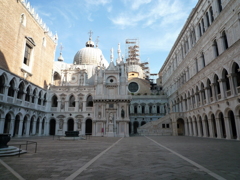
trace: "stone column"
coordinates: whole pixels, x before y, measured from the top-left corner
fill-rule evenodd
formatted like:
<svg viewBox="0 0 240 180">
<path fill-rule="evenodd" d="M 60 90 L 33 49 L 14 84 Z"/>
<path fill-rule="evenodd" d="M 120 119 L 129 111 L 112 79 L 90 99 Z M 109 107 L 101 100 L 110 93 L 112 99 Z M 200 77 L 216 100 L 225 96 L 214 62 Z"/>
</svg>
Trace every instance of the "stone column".
<svg viewBox="0 0 240 180">
<path fill-rule="evenodd" d="M 212 94 L 213 102 L 215 102 L 217 98 L 216 99 L 217 95 L 215 88 L 216 84 L 217 83 L 213 83 L 209 85 L 212 87 L 210 87 L 212 90 Z"/>
<path fill-rule="evenodd" d="M 63 126 L 63 133 L 64 135 L 66 130 L 67 132 L 67 119 L 64 119 Z M 56 130 L 55 132 L 57 132 Z M 57 127 L 57 126 L 56 125 L 56 127 Z"/>
<path fill-rule="evenodd" d="M 209 87 L 206 87 L 205 90 L 206 104 L 209 104 L 211 102 L 210 97 L 210 93 L 209 95 L 210 91 L 209 93 Z"/>
<path fill-rule="evenodd" d="M 188 124 L 187 120 L 186 123 L 184 123 L 185 128 L 184 126 L 185 131 L 185 135 L 188 136 L 189 134 L 188 128 Z"/>
<path fill-rule="evenodd" d="M 9 135 L 10 133 L 12 137 L 13 136 L 14 130 L 14 123 L 15 119 L 11 119 L 10 124 L 10 126 Z"/>
<path fill-rule="evenodd" d="M 223 135 L 222 130 L 220 123 L 219 118 L 215 118 L 216 123 L 217 135 L 218 140 L 219 139 L 223 138 L 223 137 L 222 133 Z"/>
<path fill-rule="evenodd" d="M 26 132 L 25 136 L 28 137 L 29 137 L 30 125 L 30 120 L 27 120 L 26 125 Z"/>
<path fill-rule="evenodd" d="M 199 96 L 200 98 L 200 103 L 202 107 L 204 103 L 203 102 L 203 94 L 202 94 L 204 90 L 200 90 Z"/>
<path fill-rule="evenodd" d="M 18 137 L 22 137 L 22 133 L 23 125 L 23 119 L 19 121 L 19 128 L 18 133 Z"/>
<path fill-rule="evenodd" d="M 188 124 L 189 134 L 189 136 L 193 136 L 192 135 L 191 122 L 189 120 Z"/>
<path fill-rule="evenodd" d="M 4 132 L 4 128 L 5 118 L 0 118 L 0 134 Z"/>
<path fill-rule="evenodd" d="M 200 94 L 196 92 L 194 96 L 195 100 L 196 107 L 199 107 L 199 102 L 197 96 L 198 95 Z"/>
<path fill-rule="evenodd" d="M 42 120 L 44 119 L 39 119 L 39 125 L 38 136 L 41 136 L 42 134 Z M 57 132 L 57 131 L 56 130 L 56 132 Z"/>
<path fill-rule="evenodd" d="M 225 82 L 224 84 L 225 80 L 223 79 L 219 79 L 218 81 L 220 86 L 221 94 L 221 99 L 225 99 L 226 97 L 226 91 Z"/>
<path fill-rule="evenodd" d="M 230 79 L 229 80 L 230 85 L 231 95 L 237 96 L 235 95 L 237 95 L 237 91 L 236 86 L 237 88 L 236 83 L 235 81 L 234 83 L 234 76 L 237 76 L 233 73 L 230 74 L 226 76 Z"/>
<path fill-rule="evenodd" d="M 196 121 L 192 121 L 193 127 L 193 136 L 197 136 L 196 127 Z"/>
<path fill-rule="evenodd" d="M 208 119 L 209 128 L 209 132 L 210 138 L 213 138 L 214 136 L 213 131 L 214 133 L 213 124 L 213 123 L 211 119 L 209 121 Z"/>
<path fill-rule="evenodd" d="M 177 122 L 172 122 L 173 136 L 177 136 L 178 134 L 177 126 Z"/>
<path fill-rule="evenodd" d="M 203 132 L 203 137 L 207 137 L 207 130 L 206 121 L 204 120 L 202 120 L 202 124 Z"/>
<path fill-rule="evenodd" d="M 235 118 L 235 122 L 237 133 L 237 140 L 240 140 L 240 115 L 236 115 Z"/>
<path fill-rule="evenodd" d="M 92 126 L 93 124 L 92 131 L 92 136 L 96 136 L 96 122 L 94 121 L 92 121 Z"/>
<path fill-rule="evenodd" d="M 77 131 L 78 127 L 78 119 L 75 119 L 74 122 L 74 131 Z"/>
<path fill-rule="evenodd" d="M 33 129 L 32 134 L 35 135 L 36 133 L 36 119 L 34 119 L 33 122 Z"/>
<path fill-rule="evenodd" d="M 227 117 L 225 117 L 224 120 L 226 135 L 226 139 L 232 139 L 233 135 L 232 134 L 232 129 L 230 125 L 229 118 Z"/>
<path fill-rule="evenodd" d="M 81 128 L 82 135 L 85 135 L 85 121 L 83 119 L 82 124 L 82 130 Z M 106 132 L 106 127 L 105 130 Z"/>
<path fill-rule="evenodd" d="M 202 129 L 201 124 L 199 119 L 197 122 L 198 133 L 198 137 L 202 137 L 202 133 L 201 129 L 201 127 Z"/>
</svg>

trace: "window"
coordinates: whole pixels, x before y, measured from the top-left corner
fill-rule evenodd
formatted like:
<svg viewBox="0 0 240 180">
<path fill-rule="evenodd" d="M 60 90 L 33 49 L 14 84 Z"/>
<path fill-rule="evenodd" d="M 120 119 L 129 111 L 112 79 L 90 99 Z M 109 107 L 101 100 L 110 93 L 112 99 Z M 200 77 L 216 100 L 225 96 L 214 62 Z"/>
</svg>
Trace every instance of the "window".
<svg viewBox="0 0 240 180">
<path fill-rule="evenodd" d="M 17 98 L 20 99 L 22 99 L 24 94 L 24 84 L 25 83 L 21 82 L 18 88 L 19 89 L 17 94 Z"/>
<path fill-rule="evenodd" d="M 75 98 L 72 94 L 69 99 L 69 107 L 75 107 Z"/>
<path fill-rule="evenodd" d="M 201 38 L 202 35 L 201 26 L 200 22 L 198 25 L 199 31 L 199 35 Z"/>
<path fill-rule="evenodd" d="M 166 124 L 166 128 L 169 128 L 170 127 L 169 124 Z"/>
<path fill-rule="evenodd" d="M 222 4 L 221 0 L 217 0 L 219 10 L 219 14 L 222 10 Z"/>
<path fill-rule="evenodd" d="M 87 107 L 93 107 L 93 103 L 92 96 L 90 94 L 87 98 Z"/>
<path fill-rule="evenodd" d="M 213 49 L 215 57 L 215 59 L 218 55 L 219 56 L 218 46 L 217 43 L 216 38 L 213 42 Z"/>
<path fill-rule="evenodd" d="M 0 94 L 4 94 L 5 82 L 5 80 L 4 75 L 1 75 L 0 78 Z"/>
<path fill-rule="evenodd" d="M 135 82 L 131 82 L 128 87 L 129 91 L 133 93 L 138 91 L 139 87 L 137 83 Z"/>
<path fill-rule="evenodd" d="M 165 128 L 165 124 L 162 124 L 162 128 Z"/>
<path fill-rule="evenodd" d="M 112 104 L 109 104 L 109 108 L 114 108 L 114 104 L 110 103 Z"/>
<path fill-rule="evenodd" d="M 210 15 L 211 23 L 214 21 L 213 10 L 211 6 L 209 10 L 210 11 Z"/>
<path fill-rule="evenodd" d="M 58 105 L 58 99 L 56 95 L 55 94 L 52 98 L 51 105 L 51 107 L 57 107 Z"/>
<path fill-rule="evenodd" d="M 204 21 L 203 17 L 201 21 L 202 21 L 202 28 L 203 34 L 205 32 Z"/>
<path fill-rule="evenodd" d="M 202 64 L 204 68 L 205 66 L 205 59 L 203 51 L 201 55 L 202 59 Z"/>
<path fill-rule="evenodd" d="M 195 61 L 196 69 L 196 74 L 198 71 L 198 61 L 196 57 Z"/>
<path fill-rule="evenodd" d="M 10 84 L 10 87 L 8 89 L 8 96 L 13 97 L 14 97 L 14 91 L 15 93 L 14 88 L 15 90 L 15 84 L 13 78 L 10 82 L 9 86 Z"/>
<path fill-rule="evenodd" d="M 26 44 L 25 49 L 24 58 L 23 63 L 29 66 L 30 58 L 32 47 L 30 45 Z"/>
<path fill-rule="evenodd" d="M 207 11 L 206 14 L 206 21 L 207 19 L 206 24 L 207 22 L 206 26 L 209 27 L 210 23 L 209 19 L 209 15 Z"/>
<path fill-rule="evenodd" d="M 225 31 L 222 32 L 222 37 L 224 50 L 228 49 L 228 42 L 227 37 Z"/>
</svg>

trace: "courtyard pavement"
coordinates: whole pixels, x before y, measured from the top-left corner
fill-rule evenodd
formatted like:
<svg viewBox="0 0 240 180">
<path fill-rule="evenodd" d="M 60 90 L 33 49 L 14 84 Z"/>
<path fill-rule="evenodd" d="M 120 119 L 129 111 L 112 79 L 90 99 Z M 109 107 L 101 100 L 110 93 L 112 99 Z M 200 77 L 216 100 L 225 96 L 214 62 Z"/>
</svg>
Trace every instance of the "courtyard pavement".
<svg viewBox="0 0 240 180">
<path fill-rule="evenodd" d="M 195 180 L 202 179 L 206 180 L 211 179 L 240 179 L 240 141 L 228 140 L 181 136 L 135 136 L 127 138 L 92 137 L 86 140 L 60 140 L 49 136 L 48 137 L 12 138 L 9 145 L 24 143 L 28 140 L 37 142 L 38 146 L 37 153 L 34 153 L 34 144 L 28 145 L 28 153 L 19 156 L 5 157 L 0 157 L 0 180 L 7 180 L 24 179 L 29 180 L 68 180 L 72 179 L 81 180 L 109 180 L 134 179 L 138 180 L 157 179 L 193 179 Z"/>
</svg>

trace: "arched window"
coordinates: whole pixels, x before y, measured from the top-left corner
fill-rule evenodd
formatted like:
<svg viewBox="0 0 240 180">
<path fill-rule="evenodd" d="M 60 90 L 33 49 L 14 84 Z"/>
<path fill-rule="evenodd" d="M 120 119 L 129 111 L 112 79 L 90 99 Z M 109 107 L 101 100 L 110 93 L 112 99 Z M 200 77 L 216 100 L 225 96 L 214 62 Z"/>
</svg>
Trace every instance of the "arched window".
<svg viewBox="0 0 240 180">
<path fill-rule="evenodd" d="M 35 88 L 33 92 L 32 101 L 32 103 L 35 103 L 35 98 L 37 95 L 37 89 Z"/>
<path fill-rule="evenodd" d="M 87 107 L 93 107 L 93 103 L 92 96 L 90 94 L 87 98 L 87 102 L 85 103 L 87 103 Z"/>
<path fill-rule="evenodd" d="M 40 90 L 38 97 L 38 105 L 42 105 L 41 104 L 42 90 L 41 92 Z"/>
<path fill-rule="evenodd" d="M 14 97 L 14 93 L 15 85 L 13 78 L 10 82 L 9 86 L 10 84 L 10 86 L 8 90 L 8 96 L 13 97 Z"/>
<path fill-rule="evenodd" d="M 202 59 L 202 63 L 204 69 L 205 66 L 205 57 L 203 51 L 201 55 Z"/>
<path fill-rule="evenodd" d="M 211 82 L 208 78 L 207 83 L 207 87 L 209 91 L 210 98 L 212 98 L 213 94 L 212 95 L 212 90 L 210 85 L 211 83 Z"/>
<path fill-rule="evenodd" d="M 206 97 L 204 85 L 205 84 L 201 83 L 201 88 L 202 96 L 203 100 L 206 100 Z"/>
<path fill-rule="evenodd" d="M 217 0 L 218 7 L 219 9 L 219 14 L 222 10 L 222 1 L 221 0 Z"/>
<path fill-rule="evenodd" d="M 43 102 L 43 106 L 45 106 L 47 101 L 46 97 L 46 93 L 45 92 Z"/>
<path fill-rule="evenodd" d="M 228 47 L 228 42 L 227 38 L 226 33 L 224 30 L 222 33 L 222 38 L 224 50 L 228 49 L 229 45 Z"/>
<path fill-rule="evenodd" d="M 30 99 L 30 90 L 31 92 L 30 86 L 28 86 L 26 91 L 25 100 L 26 101 L 28 101 L 29 103 Z"/>
<path fill-rule="evenodd" d="M 72 94 L 69 99 L 69 107 L 75 107 L 75 98 Z"/>
<path fill-rule="evenodd" d="M 145 113 L 145 105 L 142 105 L 142 113 Z"/>
<path fill-rule="evenodd" d="M 209 27 L 210 24 L 209 19 L 209 15 L 207 11 L 206 14 L 206 19 L 207 25 L 206 23 L 207 27 Z"/>
<path fill-rule="evenodd" d="M 157 112 L 159 115 L 160 111 L 160 106 L 158 104 L 157 108 Z"/>
<path fill-rule="evenodd" d="M 202 35 L 201 26 L 200 22 L 198 25 L 199 31 L 199 35 L 201 38 Z"/>
<path fill-rule="evenodd" d="M 229 79 L 227 76 L 228 76 L 228 73 L 225 68 L 223 71 L 223 79 L 225 79 L 226 90 L 228 90 L 226 91 L 230 90 L 230 86 Z"/>
<path fill-rule="evenodd" d="M 134 112 L 136 115 L 137 111 L 137 106 L 135 104 L 134 108 Z"/>
<path fill-rule="evenodd" d="M 55 87 L 56 86 L 60 86 L 61 82 L 61 77 L 58 72 L 54 72 L 54 77 L 53 78 Z"/>
<path fill-rule="evenodd" d="M 232 78 L 234 78 L 234 85 L 239 88 L 239 93 L 240 91 L 240 71 L 238 71 L 239 67 L 240 66 L 236 63 L 233 64 L 232 72 L 236 75 Z"/>
<path fill-rule="evenodd" d="M 217 75 L 215 75 L 214 78 L 214 83 L 216 83 L 216 87 L 215 85 L 216 88 L 216 91 L 217 95 L 221 93 L 220 88 L 219 79 Z"/>
<path fill-rule="evenodd" d="M 54 95 L 51 100 L 51 107 L 57 107 L 58 105 L 58 99 L 56 95 Z"/>
<path fill-rule="evenodd" d="M 19 88 L 17 96 L 18 99 L 22 99 L 23 98 L 24 90 L 24 84 L 25 83 L 21 82 L 18 88 Z"/>
<path fill-rule="evenodd" d="M 4 94 L 5 84 L 5 79 L 4 75 L 1 75 L 0 78 L 0 94 Z"/>
<path fill-rule="evenodd" d="M 204 34 L 205 31 L 204 20 L 203 17 L 201 21 L 202 25 L 202 30 Z"/>
<path fill-rule="evenodd" d="M 214 21 L 213 10 L 211 6 L 209 10 L 210 11 L 210 15 L 211 23 Z"/>
<path fill-rule="evenodd" d="M 213 48 L 214 56 L 215 58 L 219 56 L 218 44 L 217 43 L 216 38 L 213 42 Z"/>
</svg>

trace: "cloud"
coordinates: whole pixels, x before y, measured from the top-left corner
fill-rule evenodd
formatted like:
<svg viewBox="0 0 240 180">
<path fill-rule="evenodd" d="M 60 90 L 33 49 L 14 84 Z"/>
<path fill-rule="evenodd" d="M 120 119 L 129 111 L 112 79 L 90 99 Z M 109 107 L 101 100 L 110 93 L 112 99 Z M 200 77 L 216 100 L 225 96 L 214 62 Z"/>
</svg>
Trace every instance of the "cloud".
<svg viewBox="0 0 240 180">
<path fill-rule="evenodd" d="M 132 8 L 133 10 L 137 10 L 141 5 L 150 3 L 152 1 L 150 0 L 134 0 L 132 4 Z"/>
<path fill-rule="evenodd" d="M 111 0 L 85 0 L 85 1 L 87 4 L 96 6 L 103 5 L 103 6 L 107 4 L 111 3 Z"/>
<path fill-rule="evenodd" d="M 92 16 L 92 13 L 90 13 L 87 18 L 90 22 L 94 21 L 91 16 Z"/>
</svg>

